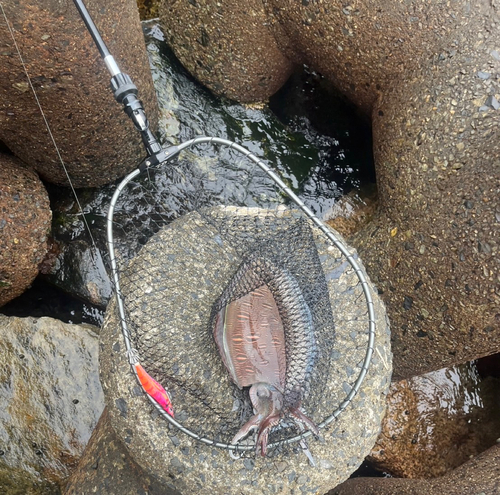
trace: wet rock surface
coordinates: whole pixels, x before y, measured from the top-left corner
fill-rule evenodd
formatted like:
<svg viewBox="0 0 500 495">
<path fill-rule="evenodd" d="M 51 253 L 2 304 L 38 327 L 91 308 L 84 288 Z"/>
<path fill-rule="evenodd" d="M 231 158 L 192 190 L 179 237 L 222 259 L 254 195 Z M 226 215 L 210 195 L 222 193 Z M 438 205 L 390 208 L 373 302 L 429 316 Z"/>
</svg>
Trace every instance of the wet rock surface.
<svg viewBox="0 0 500 495">
<path fill-rule="evenodd" d="M 378 205 L 378 197 L 376 187 L 372 186 L 368 186 L 356 191 L 352 191 L 348 194 L 341 197 L 333 206 L 327 214 L 326 223 L 346 237 L 349 238 L 354 235 L 365 226 L 374 218 Z"/>
<path fill-rule="evenodd" d="M 48 0 L 41 2 L 25 0 L 4 2 L 3 7 L 29 73 L 35 90 L 71 179 L 75 187 L 96 186 L 110 182 L 132 170 L 144 154 L 140 138 L 132 123 L 114 99 L 109 87 L 110 76 L 73 3 Z M 33 95 L 9 31 L 2 16 L 0 24 L 0 138 L 16 156 L 37 170 L 46 181 L 67 185 L 67 178 Z M 136 2 L 116 0 L 89 4 L 88 8 L 104 39 L 122 71 L 129 74 L 140 89 L 139 95 L 145 105 L 152 127 L 156 129 L 157 117 L 156 98 L 152 84 Z"/>
<path fill-rule="evenodd" d="M 329 492 L 328 495 L 420 495 L 424 493 L 431 495 L 462 495 L 477 494 L 492 495 L 499 492 L 499 486 L 498 482 L 500 474 L 499 462 L 500 458 L 500 445 L 496 445 L 485 452 L 471 460 L 444 476 L 435 479 L 427 480 L 394 479 L 388 478 L 381 479 L 365 478 L 352 479 L 347 481 Z"/>
<path fill-rule="evenodd" d="M 134 495 L 145 493 L 152 495 L 174 495 L 178 493 L 170 489 L 145 473 L 143 469 L 133 461 L 126 447 L 112 429 L 107 407 L 101 416 L 75 471 L 67 482 L 63 491 L 64 495 L 87 495 L 96 493 L 100 495 Z"/>
<path fill-rule="evenodd" d="M 59 493 L 60 486 L 74 468 L 104 407 L 102 390 L 99 382 L 97 366 L 98 341 L 95 327 L 70 325 L 51 318 L 19 318 L 0 315 L 0 352 L 2 359 L 0 366 L 0 476 L 0 493 L 8 495 L 24 493 L 31 494 Z"/>
<path fill-rule="evenodd" d="M 480 378 L 475 362 L 456 367 L 445 369 L 393 383 L 388 396 L 387 411 L 382 427 L 382 431 L 368 459 L 380 469 L 396 477 L 413 478 L 431 478 L 443 475 L 494 445 L 499 436 L 500 426 L 500 418 L 497 411 L 500 406 L 499 393 L 500 381 L 494 377 Z"/>
<path fill-rule="evenodd" d="M 376 351 L 367 377 L 355 399 L 332 425 L 323 432 L 324 442 L 309 440 L 309 448 L 317 466 L 311 469 L 305 454 L 291 450 L 266 458 L 232 460 L 226 451 L 207 446 L 193 440 L 171 426 L 155 412 L 151 405 L 138 389 L 127 360 L 114 302 L 109 306 L 102 333 L 101 376 L 112 425 L 120 439 L 126 444 L 134 460 L 149 474 L 153 474 L 169 487 L 185 493 L 208 489 L 216 493 L 227 493 L 236 487 L 243 493 L 273 493 L 294 490 L 323 492 L 347 478 L 361 462 L 372 446 L 379 432 L 391 370 L 387 323 L 380 302 L 376 300 L 377 335 L 375 343 Z M 175 221 L 150 240 L 146 248 L 134 259 L 124 275 L 125 282 L 132 276 L 132 282 L 144 296 L 134 302 L 136 308 L 149 314 L 148 333 L 162 332 L 163 344 L 168 350 L 168 363 L 175 378 L 170 385 L 177 420 L 186 425 L 206 416 L 208 420 L 219 411 L 232 412 L 235 406 L 228 375 L 216 351 L 210 356 L 212 347 L 193 331 L 207 325 L 216 292 L 221 291 L 237 261 L 236 253 L 223 243 L 217 231 L 195 212 Z M 357 376 L 367 345 L 366 312 L 356 279 L 336 249 L 327 245 L 322 236 L 315 232 L 314 237 L 325 272 L 336 325 L 336 342 L 332 357 L 332 371 L 327 381 L 325 392 L 330 414 L 349 391 Z M 180 380 L 189 380 L 191 393 L 185 393 L 174 384 Z M 141 263 L 148 267 L 154 266 L 152 278 L 140 273 Z M 226 209 L 228 216 L 238 214 L 238 209 Z M 328 415 L 323 404 L 318 414 Z M 209 411 L 199 393 L 209 401 Z M 258 210 L 244 210 L 255 215 Z"/>
<path fill-rule="evenodd" d="M 0 306 L 21 294 L 30 284 L 38 273 L 39 267 L 47 251 L 47 237 L 50 230 L 51 212 L 47 192 L 36 174 L 12 156 L 0 154 Z"/>
<path fill-rule="evenodd" d="M 282 53 L 293 60 L 304 62 L 322 73 L 372 117 L 380 208 L 372 223 L 352 239 L 387 305 L 392 325 L 396 375 L 402 379 L 500 351 L 498 276 L 499 196 L 500 179 L 498 166 L 499 140 L 495 139 L 499 96 L 499 8 L 496 2 L 443 1 L 426 4 L 411 1 L 399 4 L 354 1 L 345 6 L 337 2 L 281 1 L 265 1 L 269 30 L 274 32 Z M 201 16 L 194 21 L 197 28 L 218 25 Z M 225 27 L 228 37 L 246 37 L 228 23 Z M 211 88 L 219 93 L 232 86 L 228 78 L 222 90 L 212 83 Z M 239 76 L 252 68 L 250 64 L 240 66 Z M 193 43 L 191 57 L 196 59 L 197 43 Z M 183 3 L 184 10 L 195 10 Z M 214 49 L 214 58 L 221 55 Z"/>
</svg>

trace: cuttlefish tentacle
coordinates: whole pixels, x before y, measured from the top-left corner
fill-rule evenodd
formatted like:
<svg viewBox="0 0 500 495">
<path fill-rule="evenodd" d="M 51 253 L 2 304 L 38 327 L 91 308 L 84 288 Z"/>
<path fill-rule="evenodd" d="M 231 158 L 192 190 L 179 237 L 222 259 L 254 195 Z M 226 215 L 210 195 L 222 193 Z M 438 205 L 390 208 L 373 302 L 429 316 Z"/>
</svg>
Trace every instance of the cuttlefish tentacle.
<svg viewBox="0 0 500 495">
<path fill-rule="evenodd" d="M 238 432 L 230 443 L 236 444 L 250 433 L 253 429 L 257 429 L 257 433 L 256 450 L 258 454 L 265 455 L 267 448 L 267 442 L 270 430 L 280 422 L 282 416 L 283 398 L 282 393 L 275 387 L 266 383 L 255 383 L 250 389 L 250 397 L 256 413 Z"/>
<path fill-rule="evenodd" d="M 257 455 L 265 456 L 267 452 L 268 439 L 271 429 L 279 424 L 282 418 L 282 414 L 277 414 L 273 416 L 268 416 L 262 423 L 257 436 L 256 445 L 256 451 Z"/>
<path fill-rule="evenodd" d="M 289 410 L 290 415 L 295 422 L 302 425 L 307 429 L 311 431 L 314 435 L 318 436 L 320 435 L 319 430 L 315 423 L 309 418 L 297 407 L 291 408 Z"/>
</svg>

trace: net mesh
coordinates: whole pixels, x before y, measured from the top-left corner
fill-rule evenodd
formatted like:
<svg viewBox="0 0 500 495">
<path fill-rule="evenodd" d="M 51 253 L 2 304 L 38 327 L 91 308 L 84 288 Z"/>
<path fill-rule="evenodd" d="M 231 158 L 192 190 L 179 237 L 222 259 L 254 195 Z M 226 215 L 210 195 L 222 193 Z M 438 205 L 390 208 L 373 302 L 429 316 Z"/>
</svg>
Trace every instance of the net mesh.
<svg viewBox="0 0 500 495">
<path fill-rule="evenodd" d="M 320 424 L 334 408 L 326 385 L 332 374 L 332 355 L 336 353 L 334 322 L 327 283 L 310 220 L 294 208 L 272 180 L 255 163 L 231 148 L 200 144 L 183 151 L 175 161 L 154 170 L 146 170 L 132 182 L 120 196 L 115 207 L 113 230 L 122 301 L 131 344 L 147 372 L 168 390 L 173 402 L 176 420 L 193 433 L 216 442 L 228 443 L 254 413 L 247 386 L 241 388 L 230 375 L 230 359 L 217 342 L 217 316 L 234 302 L 264 286 L 268 288 L 274 300 L 283 326 L 284 342 L 275 343 L 278 361 L 286 359 L 286 371 L 282 377 L 279 370 L 271 370 L 283 392 L 283 418 L 270 432 L 271 455 L 289 447 L 286 440 L 300 432 L 304 427 L 289 415 L 289 408 L 298 407 L 314 424 Z M 363 304 L 361 290 L 357 287 L 359 301 Z M 230 342 L 235 349 L 233 356 L 242 350 Z M 256 438 L 250 436 L 246 443 L 253 443 Z M 366 309 L 360 312 L 366 320 Z"/>
</svg>

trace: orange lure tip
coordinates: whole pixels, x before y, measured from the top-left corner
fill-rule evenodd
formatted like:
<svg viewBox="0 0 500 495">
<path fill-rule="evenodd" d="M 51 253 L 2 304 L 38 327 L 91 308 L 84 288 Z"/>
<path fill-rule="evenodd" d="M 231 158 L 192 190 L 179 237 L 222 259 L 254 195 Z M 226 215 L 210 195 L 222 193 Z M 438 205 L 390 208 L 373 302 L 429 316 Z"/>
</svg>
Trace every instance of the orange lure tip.
<svg viewBox="0 0 500 495">
<path fill-rule="evenodd" d="M 173 407 L 170 399 L 168 394 L 164 388 L 155 380 L 147 373 L 141 365 L 137 363 L 134 367 L 136 371 L 140 382 L 145 391 L 172 417 L 174 417 Z"/>
</svg>

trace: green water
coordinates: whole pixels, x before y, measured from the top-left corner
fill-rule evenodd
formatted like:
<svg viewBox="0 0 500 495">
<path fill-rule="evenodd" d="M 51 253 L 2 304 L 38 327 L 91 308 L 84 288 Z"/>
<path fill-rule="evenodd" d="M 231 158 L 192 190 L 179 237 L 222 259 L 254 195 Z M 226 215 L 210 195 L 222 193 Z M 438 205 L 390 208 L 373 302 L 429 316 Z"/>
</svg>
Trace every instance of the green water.
<svg viewBox="0 0 500 495">
<path fill-rule="evenodd" d="M 161 113 L 160 132 L 164 140 L 176 143 L 201 135 L 216 136 L 234 141 L 244 146 L 276 170 L 282 178 L 318 216 L 323 217 L 340 196 L 369 182 L 374 182 L 371 131 L 366 121 L 357 114 L 356 109 L 331 89 L 323 78 L 305 68 L 292 77 L 285 87 L 272 98 L 267 107 L 244 106 L 224 98 L 216 97 L 192 78 L 183 68 L 163 40 L 163 35 L 158 24 L 146 24 L 145 33 L 150 60 Z"/>
</svg>

